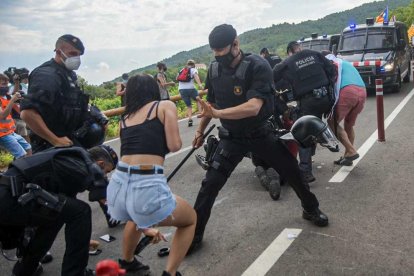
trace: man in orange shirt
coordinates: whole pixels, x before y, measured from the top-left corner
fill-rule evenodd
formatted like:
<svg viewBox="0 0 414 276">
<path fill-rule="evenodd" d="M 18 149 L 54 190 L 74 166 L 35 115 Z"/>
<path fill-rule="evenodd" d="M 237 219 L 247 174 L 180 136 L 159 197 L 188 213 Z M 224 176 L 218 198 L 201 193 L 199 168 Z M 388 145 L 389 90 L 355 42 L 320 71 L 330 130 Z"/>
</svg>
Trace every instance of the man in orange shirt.
<svg viewBox="0 0 414 276">
<path fill-rule="evenodd" d="M 9 80 L 7 76 L 3 74 L 0 74 L 0 101 L 1 105 L 0 110 L 0 146 L 10 152 L 16 159 L 23 157 L 27 155 L 31 155 L 31 146 L 23 137 L 19 135 L 14 132 L 16 127 L 13 119 L 11 115 L 11 111 L 13 106 L 21 97 L 20 93 L 16 93 L 10 98 L 7 94 L 9 90 L 8 85 Z"/>
</svg>

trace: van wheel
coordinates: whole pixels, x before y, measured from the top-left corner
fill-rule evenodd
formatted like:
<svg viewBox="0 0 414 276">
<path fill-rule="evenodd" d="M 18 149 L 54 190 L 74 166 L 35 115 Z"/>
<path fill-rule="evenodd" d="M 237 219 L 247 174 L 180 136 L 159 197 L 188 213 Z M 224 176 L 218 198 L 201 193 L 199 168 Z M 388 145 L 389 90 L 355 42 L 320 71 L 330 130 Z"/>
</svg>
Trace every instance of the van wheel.
<svg viewBox="0 0 414 276">
<path fill-rule="evenodd" d="M 410 66 L 408 68 L 407 75 L 403 78 L 403 82 L 406 83 L 408 83 L 410 81 L 411 69 L 411 63 Z"/>
</svg>

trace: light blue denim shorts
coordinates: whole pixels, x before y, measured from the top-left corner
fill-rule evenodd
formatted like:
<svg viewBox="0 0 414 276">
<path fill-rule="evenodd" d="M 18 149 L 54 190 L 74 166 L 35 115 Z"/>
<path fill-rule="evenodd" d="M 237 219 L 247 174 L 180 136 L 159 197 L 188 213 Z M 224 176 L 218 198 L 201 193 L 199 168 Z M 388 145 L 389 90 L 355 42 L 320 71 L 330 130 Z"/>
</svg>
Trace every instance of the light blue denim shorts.
<svg viewBox="0 0 414 276">
<path fill-rule="evenodd" d="M 130 220 L 137 224 L 138 228 L 148 228 L 158 224 L 172 214 L 176 207 L 176 200 L 167 183 L 166 177 L 162 174 L 133 174 L 116 169 L 111 178 L 107 190 L 107 199 L 108 211 L 112 218 L 117 220 L 124 221 Z M 131 166 L 121 161 L 118 164 L 119 167 L 130 169 L 140 169 L 140 166 Z M 157 169 L 163 169 L 161 166 L 153 165 Z"/>
<path fill-rule="evenodd" d="M 11 134 L 1 137 L 0 138 L 0 147 L 2 147 L 11 153 L 16 159 L 25 156 L 27 151 L 31 149 L 31 145 L 21 136 L 15 133 L 11 133 Z"/>
</svg>

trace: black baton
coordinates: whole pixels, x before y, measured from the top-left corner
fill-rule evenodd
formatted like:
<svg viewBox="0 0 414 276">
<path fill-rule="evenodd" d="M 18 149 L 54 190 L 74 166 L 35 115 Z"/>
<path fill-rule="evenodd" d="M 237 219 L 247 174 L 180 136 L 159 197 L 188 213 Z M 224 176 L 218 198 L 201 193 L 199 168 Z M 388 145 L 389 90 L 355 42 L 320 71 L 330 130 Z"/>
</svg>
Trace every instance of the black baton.
<svg viewBox="0 0 414 276">
<path fill-rule="evenodd" d="M 177 166 L 170 174 L 167 178 L 167 182 L 169 182 L 171 179 L 181 167 L 192 154 L 197 148 L 193 147 L 190 151 Z M 203 134 L 203 138 L 204 140 L 213 129 L 214 129 L 215 125 L 214 123 L 207 131 L 207 132 Z"/>
</svg>

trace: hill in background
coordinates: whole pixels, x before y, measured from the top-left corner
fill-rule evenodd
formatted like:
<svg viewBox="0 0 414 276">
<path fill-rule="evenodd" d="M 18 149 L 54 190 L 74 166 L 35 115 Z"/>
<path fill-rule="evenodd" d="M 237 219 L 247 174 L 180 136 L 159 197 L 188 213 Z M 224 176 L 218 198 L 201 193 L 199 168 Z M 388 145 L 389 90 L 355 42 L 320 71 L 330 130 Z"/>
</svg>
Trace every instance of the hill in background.
<svg viewBox="0 0 414 276">
<path fill-rule="evenodd" d="M 283 57 L 285 53 L 286 46 L 289 41 L 300 39 L 302 37 L 309 37 L 311 33 L 326 34 L 333 34 L 340 33 L 347 26 L 352 23 L 360 24 L 365 22 L 366 17 L 376 17 L 383 11 L 388 4 L 389 10 L 393 10 L 401 6 L 407 6 L 412 0 L 394 0 L 392 1 L 381 1 L 364 4 L 358 7 L 348 10 L 342 12 L 334 13 L 317 20 L 308 20 L 298 24 L 292 23 L 284 23 L 265 28 L 259 28 L 239 34 L 242 49 L 246 52 L 258 53 L 262 47 L 266 47 L 272 52 L 276 53 Z M 209 64 L 213 59 L 209 45 L 205 45 L 188 51 L 183 51 L 163 60 L 167 65 L 170 68 L 183 66 L 188 59 L 194 59 L 198 63 L 202 63 Z M 131 71 L 129 75 L 150 71 L 153 72 L 156 64 L 151 65 Z M 119 77 L 112 81 L 120 81 Z"/>
</svg>

